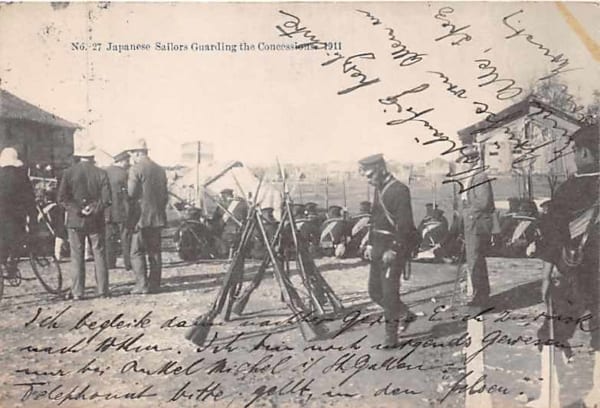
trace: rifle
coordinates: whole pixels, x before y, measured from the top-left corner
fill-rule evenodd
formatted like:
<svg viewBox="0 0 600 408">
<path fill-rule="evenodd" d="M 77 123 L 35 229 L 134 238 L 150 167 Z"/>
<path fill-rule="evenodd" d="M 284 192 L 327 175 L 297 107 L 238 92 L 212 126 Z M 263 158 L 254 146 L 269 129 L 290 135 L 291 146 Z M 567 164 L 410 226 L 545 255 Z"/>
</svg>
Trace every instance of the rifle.
<svg viewBox="0 0 600 408">
<path fill-rule="evenodd" d="M 290 224 L 291 233 L 294 245 L 296 249 L 296 262 L 303 282 L 307 290 L 311 300 L 311 302 L 319 314 L 323 314 L 324 310 L 321 304 L 322 300 L 322 295 L 317 297 L 314 289 L 317 288 L 307 274 L 304 259 L 304 251 L 302 250 L 304 243 L 299 240 L 298 238 L 295 221 L 289 198 L 289 193 L 285 177 L 285 173 L 278 159 L 277 161 L 278 166 L 283 181 L 284 199 L 285 208 Z"/>
<path fill-rule="evenodd" d="M 229 319 L 234 300 L 242 280 L 243 276 L 245 249 L 250 236 L 254 228 L 254 222 L 251 222 L 257 203 L 255 202 L 253 206 L 250 210 L 237 248 L 215 301 L 208 312 L 198 317 L 192 327 L 185 333 L 185 338 L 197 345 L 203 345 L 207 337 L 214 319 L 220 314 L 225 306 L 225 302 L 229 300 L 226 311 L 225 320 Z M 263 179 L 261 178 L 257 187 L 257 194 L 260 189 Z"/>
<path fill-rule="evenodd" d="M 304 339 L 309 341 L 326 338 L 328 334 L 327 328 L 316 324 L 306 321 L 304 317 L 308 317 L 307 310 L 300 297 L 294 288 L 288 276 L 283 274 L 274 254 L 271 246 L 267 244 L 267 251 L 273 265 L 275 275 L 282 290 L 282 294 L 284 301 L 293 313 L 300 318 L 298 324 Z M 259 229 L 265 242 L 269 242 L 266 232 L 262 223 L 260 209 L 259 209 L 256 215 Z"/>
<path fill-rule="evenodd" d="M 260 284 L 269 265 L 271 259 L 267 251 L 258 269 L 256 274 L 251 282 L 238 298 L 233 307 L 232 311 L 238 315 L 242 314 L 253 292 Z M 279 239 L 283 229 L 283 222 L 280 222 L 276 231 L 270 243 L 273 247 Z"/>
</svg>

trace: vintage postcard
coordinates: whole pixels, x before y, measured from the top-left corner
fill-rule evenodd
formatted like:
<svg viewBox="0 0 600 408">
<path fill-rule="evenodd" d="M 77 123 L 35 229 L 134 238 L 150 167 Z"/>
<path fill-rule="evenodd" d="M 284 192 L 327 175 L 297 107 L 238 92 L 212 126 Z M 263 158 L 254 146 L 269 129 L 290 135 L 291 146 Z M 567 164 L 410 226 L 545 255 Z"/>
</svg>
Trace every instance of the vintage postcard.
<svg viewBox="0 0 600 408">
<path fill-rule="evenodd" d="M 3 2 L 0 10 L 0 407 L 538 407 L 600 407 L 599 131 L 600 95 L 600 2 L 332 2 L 251 3 Z"/>
</svg>

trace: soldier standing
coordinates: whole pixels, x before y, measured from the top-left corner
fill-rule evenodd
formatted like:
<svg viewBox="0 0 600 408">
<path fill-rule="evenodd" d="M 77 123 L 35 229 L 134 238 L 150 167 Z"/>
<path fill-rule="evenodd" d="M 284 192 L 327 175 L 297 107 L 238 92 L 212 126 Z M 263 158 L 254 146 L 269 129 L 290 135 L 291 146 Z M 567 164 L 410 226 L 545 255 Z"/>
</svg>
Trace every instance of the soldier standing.
<svg viewBox="0 0 600 408">
<path fill-rule="evenodd" d="M 375 189 L 371 215 L 371 222 L 368 245 L 365 251 L 365 257 L 370 260 L 370 268 L 368 288 L 371 299 L 384 309 L 385 327 L 385 346 L 394 347 L 398 341 L 398 330 L 404 331 L 415 317 L 406 304 L 401 301 L 399 292 L 401 275 L 413 249 L 415 237 L 417 233 L 414 224 L 411 202 L 410 189 L 388 172 L 382 153 L 364 158 L 359 161 L 361 172 Z"/>
<path fill-rule="evenodd" d="M 120 241 L 125 270 L 131 270 L 130 246 L 131 242 L 131 230 L 127 224 L 129 207 L 127 189 L 127 174 L 129 167 L 129 154 L 126 152 L 122 152 L 114 157 L 114 164 L 104 169 L 107 173 L 111 188 L 112 196 L 112 205 L 106 212 L 106 251 L 108 268 L 112 269 L 116 268 L 117 248 Z"/>
<path fill-rule="evenodd" d="M 72 300 L 79 300 L 83 298 L 85 286 L 85 269 L 84 250 L 86 237 L 89 241 L 94 257 L 96 280 L 97 287 L 96 291 L 99 296 L 109 297 L 109 281 L 105 250 L 105 227 L 104 212 L 111 204 L 111 192 L 107 173 L 94 165 L 94 150 L 91 145 L 78 147 L 73 154 L 81 160 L 65 171 L 58 191 L 58 202 L 67 212 L 67 225 L 73 272 L 73 280 L 71 290 Z"/>
<path fill-rule="evenodd" d="M 593 383 L 591 391 L 582 399 L 586 407 L 600 407 L 600 317 L 599 222 L 599 188 L 600 182 L 599 147 L 600 137 L 598 124 L 582 128 L 572 136 L 577 174 L 571 177 L 559 186 L 548 205 L 548 212 L 542 217 L 541 228 L 542 238 L 537 254 L 546 263 L 542 287 L 543 297 L 548 304 L 551 317 L 545 319 L 538 335 L 544 344 L 554 342 L 563 345 L 562 350 L 566 358 L 570 358 L 570 347 L 566 347 L 569 340 L 579 326 L 577 322 L 585 313 L 589 313 L 589 331 L 591 335 L 591 347 L 594 356 Z M 548 384 L 543 384 L 541 397 L 527 405 L 540 407 L 546 406 L 550 392 Z M 550 369 L 548 359 L 544 359 L 546 353 L 542 353 L 542 371 L 546 372 Z M 549 324 L 553 324 L 553 337 Z M 551 316 L 562 316 L 558 320 Z"/>
<path fill-rule="evenodd" d="M 139 139 L 134 147 L 129 151 L 134 163 L 129 171 L 128 182 L 128 193 L 133 207 L 131 211 L 133 230 L 131 249 L 131 263 L 136 276 L 136 285 L 130 294 L 144 294 L 156 292 L 160 289 L 162 269 L 161 244 L 161 229 L 166 226 L 166 207 L 168 202 L 167 179 L 165 170 L 148 157 L 148 148 L 144 139 Z M 149 263 L 149 274 L 147 270 L 146 255 Z"/>
<path fill-rule="evenodd" d="M 466 259 L 472 296 L 468 302 L 468 306 L 483 306 L 489 300 L 490 288 L 486 258 L 485 258 L 490 246 L 493 223 L 493 214 L 495 210 L 494 198 L 490 180 L 485 172 L 478 149 L 475 145 L 468 145 L 462 148 L 462 159 L 472 165 L 469 171 L 473 174 L 467 179 L 467 183 L 462 192 L 464 231 Z"/>
</svg>

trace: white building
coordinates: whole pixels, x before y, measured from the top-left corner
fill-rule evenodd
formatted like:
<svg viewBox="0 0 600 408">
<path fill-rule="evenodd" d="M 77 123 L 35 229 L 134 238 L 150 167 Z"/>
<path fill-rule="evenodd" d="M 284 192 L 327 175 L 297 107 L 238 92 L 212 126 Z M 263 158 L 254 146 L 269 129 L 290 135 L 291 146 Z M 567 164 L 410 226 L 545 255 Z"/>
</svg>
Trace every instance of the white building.
<svg viewBox="0 0 600 408">
<path fill-rule="evenodd" d="M 576 171 L 572 153 L 572 144 L 570 140 L 571 135 L 584 124 L 572 116 L 540 101 L 530 96 L 522 101 L 507 108 L 495 115 L 486 115 L 485 119 L 459 131 L 458 133 L 463 144 L 477 143 L 483 153 L 483 160 L 490 173 L 501 174 L 519 173 L 568 175 Z"/>
</svg>

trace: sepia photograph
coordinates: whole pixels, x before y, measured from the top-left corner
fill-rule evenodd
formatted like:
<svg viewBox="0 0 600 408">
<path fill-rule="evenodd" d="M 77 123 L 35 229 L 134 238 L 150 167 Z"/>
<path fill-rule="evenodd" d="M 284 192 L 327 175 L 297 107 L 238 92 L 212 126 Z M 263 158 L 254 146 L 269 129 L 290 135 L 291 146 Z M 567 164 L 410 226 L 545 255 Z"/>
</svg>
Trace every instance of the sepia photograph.
<svg viewBox="0 0 600 408">
<path fill-rule="evenodd" d="M 383 2 L 0 2 L 0 408 L 93 407 L 103 408 L 202 407 L 600 408 L 600 130 L 600 2 Z"/>
</svg>

